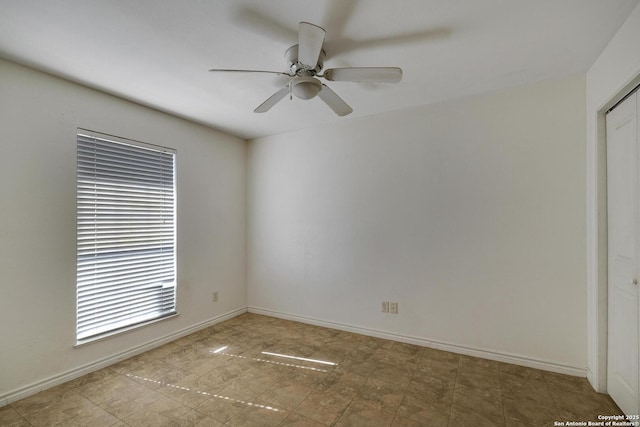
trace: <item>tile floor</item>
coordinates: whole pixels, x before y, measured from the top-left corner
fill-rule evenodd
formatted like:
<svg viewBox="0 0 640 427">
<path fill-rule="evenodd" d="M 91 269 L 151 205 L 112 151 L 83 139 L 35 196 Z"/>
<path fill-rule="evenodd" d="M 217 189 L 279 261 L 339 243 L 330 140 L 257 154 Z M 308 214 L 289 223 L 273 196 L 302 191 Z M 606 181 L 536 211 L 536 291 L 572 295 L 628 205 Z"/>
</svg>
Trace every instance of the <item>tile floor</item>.
<svg viewBox="0 0 640 427">
<path fill-rule="evenodd" d="M 0 408 L 0 426 L 273 426 L 475 426 L 553 426 L 555 421 L 583 421 L 596 419 L 597 415 L 619 414 L 619 410 L 607 396 L 595 393 L 585 379 L 552 373 L 268 317 L 247 313 L 114 365 Z"/>
</svg>

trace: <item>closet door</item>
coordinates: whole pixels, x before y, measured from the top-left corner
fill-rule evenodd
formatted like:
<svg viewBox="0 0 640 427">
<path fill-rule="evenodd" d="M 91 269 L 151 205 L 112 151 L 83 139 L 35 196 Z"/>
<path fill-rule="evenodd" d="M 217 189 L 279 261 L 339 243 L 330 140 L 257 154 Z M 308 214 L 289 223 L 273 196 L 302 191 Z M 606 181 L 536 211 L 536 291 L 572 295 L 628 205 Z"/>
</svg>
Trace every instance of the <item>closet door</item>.
<svg viewBox="0 0 640 427">
<path fill-rule="evenodd" d="M 620 104 L 606 116 L 607 138 L 608 220 L 608 353 L 607 386 L 608 392 L 621 409 L 627 414 L 639 414 L 639 304 L 638 281 L 640 226 L 639 195 L 640 188 L 638 136 L 638 91 Z"/>
</svg>

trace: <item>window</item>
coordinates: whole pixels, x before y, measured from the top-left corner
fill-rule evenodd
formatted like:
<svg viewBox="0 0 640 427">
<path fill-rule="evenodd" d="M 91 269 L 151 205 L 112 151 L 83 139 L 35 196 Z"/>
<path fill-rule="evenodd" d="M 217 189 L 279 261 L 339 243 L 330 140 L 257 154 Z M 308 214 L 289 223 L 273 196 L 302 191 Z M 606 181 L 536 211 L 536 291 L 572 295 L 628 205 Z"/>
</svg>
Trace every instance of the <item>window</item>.
<svg viewBox="0 0 640 427">
<path fill-rule="evenodd" d="M 176 314 L 176 236 L 175 151 L 155 146 L 78 129 L 77 142 L 77 342 L 81 343 L 168 316 Z"/>
</svg>

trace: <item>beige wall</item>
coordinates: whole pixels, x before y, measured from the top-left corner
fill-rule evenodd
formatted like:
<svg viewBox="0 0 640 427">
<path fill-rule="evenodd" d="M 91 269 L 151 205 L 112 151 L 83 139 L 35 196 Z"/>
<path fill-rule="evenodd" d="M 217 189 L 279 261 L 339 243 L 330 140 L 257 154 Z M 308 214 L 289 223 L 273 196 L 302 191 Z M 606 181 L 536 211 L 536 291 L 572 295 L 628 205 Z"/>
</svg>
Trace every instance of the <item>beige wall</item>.
<svg viewBox="0 0 640 427">
<path fill-rule="evenodd" d="M 0 407 L 9 396 L 19 397 L 20 390 L 49 385 L 101 362 L 147 343 L 187 330 L 222 315 L 246 308 L 245 265 L 245 141 L 5 61 L 0 61 L 0 198 L 2 204 L 0 214 Z M 81 127 L 177 149 L 178 217 L 178 317 L 75 349 L 75 217 L 76 127 Z M 220 301 L 213 305 L 210 293 L 219 290 Z"/>
<path fill-rule="evenodd" d="M 585 218 L 585 81 L 583 75 L 500 91 L 450 102 L 256 139 L 250 142 L 248 169 L 248 298 L 250 310 L 317 323 L 585 376 L 586 359 Z M 399 301 L 399 315 L 381 314 L 381 301 Z"/>
</svg>

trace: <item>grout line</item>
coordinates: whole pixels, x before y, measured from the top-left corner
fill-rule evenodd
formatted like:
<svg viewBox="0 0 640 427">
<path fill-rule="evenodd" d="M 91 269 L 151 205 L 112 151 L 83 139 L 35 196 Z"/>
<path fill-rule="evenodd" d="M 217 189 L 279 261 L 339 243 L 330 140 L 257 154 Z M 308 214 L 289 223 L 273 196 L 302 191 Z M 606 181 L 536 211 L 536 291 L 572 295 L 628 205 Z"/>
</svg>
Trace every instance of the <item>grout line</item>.
<svg viewBox="0 0 640 427">
<path fill-rule="evenodd" d="M 421 363 L 424 356 L 425 351 L 423 348 L 421 351 L 421 355 L 417 363 L 416 369 L 415 369 L 406 389 L 405 390 L 403 394 L 403 396 L 399 404 L 394 413 L 394 417 L 392 418 L 391 425 L 392 425 L 396 418 L 397 418 L 399 410 L 405 400 L 407 395 L 408 389 L 416 376 L 417 373 Z"/>
<path fill-rule="evenodd" d="M 22 419 L 25 422 L 30 426 L 33 426 L 33 424 L 27 420 L 21 412 L 11 404 L 7 405 L 5 406 L 7 406 L 15 411 Z"/>
<path fill-rule="evenodd" d="M 458 382 L 458 378 L 461 368 L 461 361 L 462 359 L 460 355 L 458 355 L 458 366 L 456 370 L 456 373 L 454 381 L 454 388 L 450 407 L 449 408 L 449 416 L 447 425 L 451 427 L 456 427 L 451 425 L 452 421 L 453 403 L 454 405 L 455 394 Z"/>
</svg>

